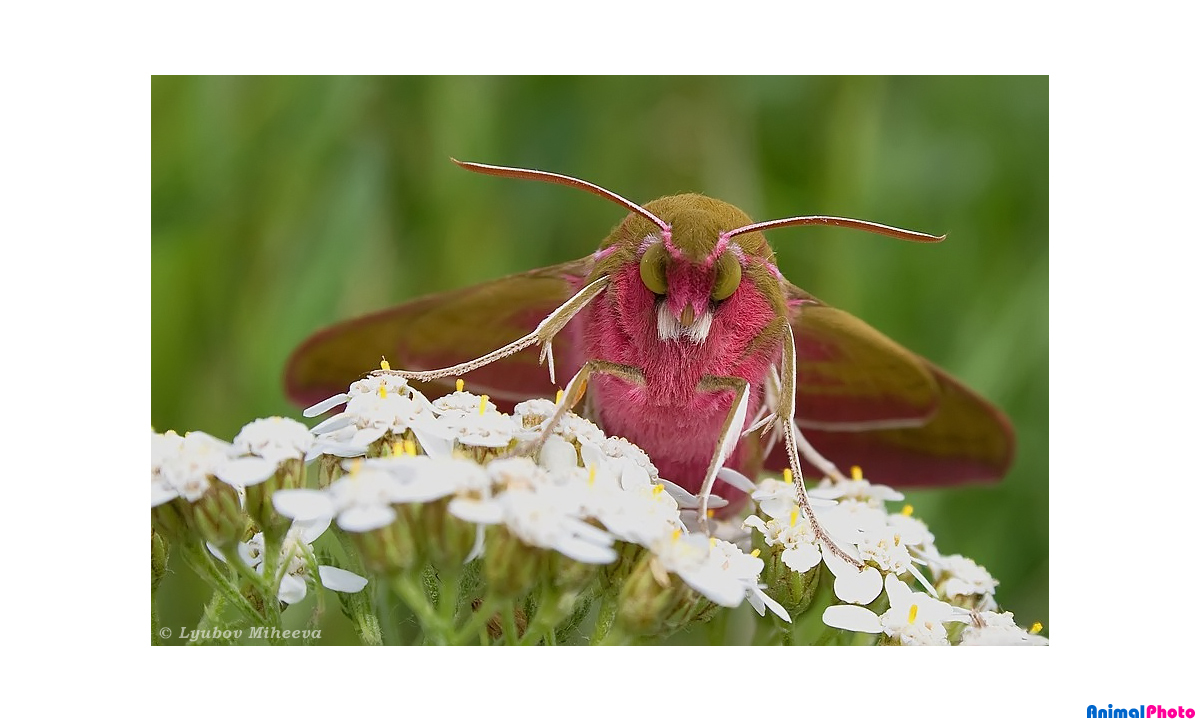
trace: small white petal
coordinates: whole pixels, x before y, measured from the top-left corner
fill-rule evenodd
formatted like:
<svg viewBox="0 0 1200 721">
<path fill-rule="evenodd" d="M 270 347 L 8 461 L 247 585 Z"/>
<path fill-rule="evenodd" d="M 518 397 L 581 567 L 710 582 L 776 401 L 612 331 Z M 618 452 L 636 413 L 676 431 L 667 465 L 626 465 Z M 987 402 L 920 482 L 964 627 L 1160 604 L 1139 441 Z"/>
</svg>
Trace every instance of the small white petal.
<svg viewBox="0 0 1200 721">
<path fill-rule="evenodd" d="M 395 520 L 396 516 L 395 511 L 389 506 L 370 506 L 366 507 L 356 507 L 348 509 L 339 514 L 337 518 L 337 525 L 344 530 L 351 532 L 365 532 L 387 526 Z"/>
<path fill-rule="evenodd" d="M 803 573 L 811 569 L 821 561 L 821 554 L 817 547 L 809 544 L 803 544 L 784 550 L 780 556 L 787 567 L 798 573 Z"/>
<path fill-rule="evenodd" d="M 227 562 L 226 558 L 219 548 L 210 543 L 206 542 L 205 544 L 210 552 L 214 556 L 218 559 L 223 562 Z"/>
<path fill-rule="evenodd" d="M 473 499 L 461 497 L 451 500 L 447 507 L 448 513 L 462 520 L 479 524 L 495 525 L 503 520 L 503 507 L 501 503 L 494 501 Z"/>
<path fill-rule="evenodd" d="M 365 455 L 367 450 L 365 446 L 357 446 L 347 443 L 324 441 L 319 440 L 315 443 L 313 448 L 306 457 L 306 462 L 309 462 L 322 455 L 336 456 L 342 458 L 350 458 L 359 457 Z"/>
<path fill-rule="evenodd" d="M 280 584 L 278 596 L 279 600 L 290 605 L 300 602 L 306 596 L 307 588 L 306 583 L 301 579 L 291 575 L 285 575 Z"/>
<path fill-rule="evenodd" d="M 685 569 L 676 571 L 677 575 L 695 590 L 710 600 L 720 605 L 732 608 L 739 606 L 746 597 L 746 588 L 741 581 L 726 573 L 714 570 L 709 567 L 702 567 L 698 569 Z"/>
<path fill-rule="evenodd" d="M 731 486 L 746 493 L 753 493 L 757 487 L 749 478 L 734 469 L 727 467 L 723 467 L 717 473 L 717 478 L 724 481 Z"/>
<path fill-rule="evenodd" d="M 577 453 L 574 446 L 559 436 L 553 434 L 546 441 L 542 448 L 538 458 L 539 465 L 553 473 L 567 472 L 579 467 Z M 588 460 L 591 450 L 587 445 L 583 446 L 585 462 L 594 463 L 594 460 Z"/>
<path fill-rule="evenodd" d="M 351 396 L 346 393 L 340 393 L 329 398 L 319 402 L 305 409 L 302 413 L 303 417 L 310 418 L 320 415 L 333 408 L 346 402 Z"/>
<path fill-rule="evenodd" d="M 865 633 L 878 633 L 883 630 L 878 616 L 869 610 L 860 606 L 839 605 L 826 608 L 822 615 L 822 619 L 826 625 L 836 628 Z"/>
<path fill-rule="evenodd" d="M 562 527 L 580 539 L 597 544 L 605 544 L 610 545 L 615 542 L 615 537 L 610 533 L 606 531 L 581 520 L 573 518 L 565 518 L 562 522 Z"/>
<path fill-rule="evenodd" d="M 166 484 L 165 481 L 157 481 L 151 483 L 151 506 L 152 508 L 170 501 L 179 496 L 179 492 Z"/>
<path fill-rule="evenodd" d="M 414 423 L 411 428 L 420 446 L 428 456 L 435 458 L 446 458 L 451 456 L 453 450 L 454 438 L 445 436 L 428 427 L 423 423 Z"/>
<path fill-rule="evenodd" d="M 601 448 L 597 443 L 586 438 L 579 438 L 580 448 L 579 455 L 581 458 L 583 467 L 587 468 L 593 465 L 598 467 L 606 465 L 612 460 Z"/>
<path fill-rule="evenodd" d="M 910 600 L 914 592 L 902 581 L 895 574 L 889 574 L 885 580 L 885 584 L 890 608 L 898 608 L 910 605 Z"/>
<path fill-rule="evenodd" d="M 464 561 L 464 563 L 469 563 L 475 559 L 483 556 L 485 548 L 485 530 L 483 525 L 477 525 L 476 530 L 475 541 L 469 554 Z"/>
<path fill-rule="evenodd" d="M 883 588 L 883 578 L 878 569 L 867 565 L 861 572 L 850 567 L 850 572 L 835 575 L 834 591 L 836 596 L 843 601 L 865 604 L 871 602 L 878 597 Z M 888 577 L 894 577 L 890 573 Z"/>
<path fill-rule="evenodd" d="M 387 427 L 369 427 L 360 429 L 348 440 L 348 446 L 365 447 L 378 440 L 390 429 Z"/>
<path fill-rule="evenodd" d="M 259 457 L 247 457 L 229 460 L 216 469 L 216 476 L 226 483 L 237 486 L 251 486 L 259 484 L 272 476 L 276 469 L 276 464 Z"/>
<path fill-rule="evenodd" d="M 352 572 L 335 567 L 322 565 L 318 568 L 321 584 L 326 588 L 331 590 L 349 593 L 356 593 L 364 588 L 367 583 L 367 579 Z"/>
<path fill-rule="evenodd" d="M 786 622 L 791 623 L 790 616 L 784 607 L 760 589 L 753 587 L 749 589 L 750 593 L 750 600 L 753 606 L 756 599 L 763 604 L 779 617 Z M 763 609 L 754 606 L 760 615 L 765 615 Z"/>
<path fill-rule="evenodd" d="M 271 498 L 274 507 L 281 515 L 301 522 L 313 520 L 324 517 L 331 517 L 336 511 L 332 498 L 325 492 L 312 489 L 284 489 L 274 493 Z"/>
<path fill-rule="evenodd" d="M 563 536 L 554 545 L 554 549 L 566 556 L 582 563 L 595 564 L 606 564 L 616 560 L 617 554 L 612 547 L 599 546 L 587 541 L 573 537 Z"/>
<path fill-rule="evenodd" d="M 330 514 L 310 521 L 296 521 L 293 523 L 292 530 L 299 530 L 300 537 L 303 542 L 310 545 L 326 531 L 331 523 L 332 517 Z"/>
<path fill-rule="evenodd" d="M 313 427 L 310 431 L 315 435 L 321 435 L 335 432 L 354 424 L 354 416 L 343 412 L 329 418 Z"/>
</svg>

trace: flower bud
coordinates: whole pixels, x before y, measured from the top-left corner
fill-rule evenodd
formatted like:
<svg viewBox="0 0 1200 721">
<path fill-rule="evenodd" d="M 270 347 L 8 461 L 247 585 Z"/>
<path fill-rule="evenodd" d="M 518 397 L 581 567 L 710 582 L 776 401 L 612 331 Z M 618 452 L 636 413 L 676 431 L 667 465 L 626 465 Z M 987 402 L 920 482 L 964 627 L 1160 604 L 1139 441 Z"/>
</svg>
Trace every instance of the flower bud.
<svg viewBox="0 0 1200 721">
<path fill-rule="evenodd" d="M 685 616 L 692 605 L 692 599 L 687 598 L 685 585 L 676 578 L 667 573 L 653 554 L 644 554 L 621 587 L 618 598 L 617 624 L 626 632 L 633 635 L 647 635 L 660 632 L 667 626 L 667 617 L 674 617 L 682 610 Z"/>
<path fill-rule="evenodd" d="M 241 539 L 247 527 L 247 519 L 243 513 L 237 489 L 225 483 L 214 480 L 193 507 L 195 527 L 203 540 L 219 548 L 225 548 Z"/>
<path fill-rule="evenodd" d="M 166 539 L 183 542 L 191 540 L 195 535 L 192 505 L 183 498 L 177 498 L 151 508 L 152 524 L 152 529 L 160 534 Z"/>
<path fill-rule="evenodd" d="M 798 573 L 787 566 L 781 558 L 787 549 L 783 545 L 766 546 L 760 539 L 757 547 L 762 551 L 764 566 L 759 578 L 766 586 L 765 592 L 783 606 L 793 619 L 804 612 L 811 604 L 819 583 L 821 567 L 819 563 L 803 573 Z"/>
<path fill-rule="evenodd" d="M 349 534 L 360 554 L 367 570 L 379 574 L 389 576 L 411 569 L 416 565 L 419 558 L 417 544 L 413 534 L 413 525 L 404 513 L 398 513 L 396 520 L 385 526 L 363 532 L 358 532 Z"/>
<path fill-rule="evenodd" d="M 282 516 L 275 511 L 271 498 L 277 490 L 302 488 L 304 484 L 304 459 L 290 458 L 280 462 L 274 474 L 264 482 L 248 486 L 246 490 L 245 510 L 247 514 L 267 536 L 281 537 L 286 532 L 291 523 L 291 519 Z"/>
<path fill-rule="evenodd" d="M 485 578 L 491 592 L 502 598 L 517 598 L 529 590 L 537 579 L 539 570 L 543 565 L 543 555 L 549 552 L 528 546 L 502 526 L 489 530 L 487 537 L 483 562 Z"/>
<path fill-rule="evenodd" d="M 151 588 L 152 592 L 156 590 L 166 572 L 167 564 L 169 553 L 169 543 L 164 537 L 152 529 L 151 540 L 151 565 L 152 569 L 151 580 Z"/>
<path fill-rule="evenodd" d="M 435 568 L 444 568 L 461 566 L 474 548 L 477 533 L 476 524 L 461 520 L 448 512 L 447 508 L 451 499 L 445 498 L 419 505 L 419 510 L 416 536 L 419 540 L 423 554 Z"/>
</svg>

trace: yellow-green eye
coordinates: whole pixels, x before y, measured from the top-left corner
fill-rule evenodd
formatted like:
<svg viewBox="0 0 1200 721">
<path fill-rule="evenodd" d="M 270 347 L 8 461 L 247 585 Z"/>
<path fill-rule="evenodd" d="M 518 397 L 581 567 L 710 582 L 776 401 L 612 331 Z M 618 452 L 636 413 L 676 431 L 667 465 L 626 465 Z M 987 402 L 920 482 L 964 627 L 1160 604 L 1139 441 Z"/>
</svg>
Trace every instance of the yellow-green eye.
<svg viewBox="0 0 1200 721">
<path fill-rule="evenodd" d="M 654 243 L 645 252 L 640 263 L 640 275 L 645 286 L 654 293 L 658 295 L 665 295 L 667 291 L 666 268 L 667 252 L 662 243 Z"/>
<path fill-rule="evenodd" d="M 716 263 L 714 284 L 711 293 L 711 298 L 715 301 L 721 301 L 731 296 L 740 284 L 741 276 L 741 266 L 734 254 L 730 252 L 723 252 Z"/>
</svg>

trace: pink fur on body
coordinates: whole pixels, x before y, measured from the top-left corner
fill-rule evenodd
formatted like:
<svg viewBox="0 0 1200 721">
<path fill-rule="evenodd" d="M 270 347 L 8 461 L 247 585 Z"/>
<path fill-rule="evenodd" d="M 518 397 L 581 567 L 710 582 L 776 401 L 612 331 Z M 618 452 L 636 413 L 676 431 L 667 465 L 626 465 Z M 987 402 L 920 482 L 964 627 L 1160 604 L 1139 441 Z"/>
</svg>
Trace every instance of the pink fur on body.
<svg viewBox="0 0 1200 721">
<path fill-rule="evenodd" d="M 767 369 L 780 355 L 779 347 L 766 347 L 753 355 L 743 355 L 766 325 L 776 317 L 768 303 L 751 282 L 743 282 L 731 297 L 716 305 L 711 330 L 702 344 L 686 339 L 661 341 L 656 320 L 656 297 L 642 282 L 637 264 L 627 265 L 611 278 L 607 290 L 582 311 L 572 330 L 581 337 L 585 356 L 638 368 L 646 378 L 643 386 L 607 375 L 594 375 L 589 384 L 591 400 L 606 434 L 626 437 L 647 452 L 662 476 L 697 494 L 717 446 L 720 431 L 734 398 L 732 391 L 702 392 L 697 389 L 703 376 L 736 376 L 750 382 L 750 416 L 757 407 Z M 709 309 L 713 269 L 680 263 L 669 270 L 667 306 L 676 317 L 690 304 L 698 317 Z M 745 499 L 744 495 L 718 479 L 713 492 L 732 502 L 722 512 L 733 512 Z M 739 468 L 745 459 L 741 444 L 724 464 Z"/>
</svg>

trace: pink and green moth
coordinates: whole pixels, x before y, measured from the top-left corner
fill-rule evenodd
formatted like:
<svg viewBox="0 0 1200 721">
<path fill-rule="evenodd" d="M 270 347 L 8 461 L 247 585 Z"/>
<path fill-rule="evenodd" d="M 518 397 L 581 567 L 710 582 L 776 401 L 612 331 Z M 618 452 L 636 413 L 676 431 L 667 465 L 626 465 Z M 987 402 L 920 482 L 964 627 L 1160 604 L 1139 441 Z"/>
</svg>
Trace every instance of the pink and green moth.
<svg viewBox="0 0 1200 721">
<path fill-rule="evenodd" d="M 582 259 L 412 301 L 316 332 L 293 353 L 285 373 L 288 396 L 306 405 L 336 394 L 386 356 L 397 374 L 447 392 L 461 375 L 475 391 L 502 403 L 555 395 L 555 366 L 572 377 L 557 407 L 560 415 L 586 397 L 588 413 L 608 435 L 624 436 L 647 452 L 662 476 L 701 496 L 700 523 L 705 525 L 710 494 L 731 500 L 720 512 L 735 510 L 746 496 L 722 479 L 726 465 L 752 479 L 765 469 L 791 468 L 801 509 L 813 518 L 801 480 L 805 472 L 843 478 L 840 468 L 861 466 L 875 482 L 893 485 L 944 485 L 1001 479 L 1015 453 L 1013 432 L 1006 415 L 943 370 L 849 314 L 822 302 L 785 280 L 761 231 L 800 224 L 849 227 L 916 242 L 938 242 L 942 238 L 848 218 L 803 216 L 756 223 L 734 205 L 698 194 L 669 195 L 641 206 L 584 180 L 547 172 L 455 161 L 462 167 L 479 173 L 557 183 L 582 189 L 618 203 L 629 212 L 594 253 Z M 846 556 L 818 526 L 816 535 L 838 555 Z M 520 352 L 540 345 L 540 354 Z"/>
</svg>

